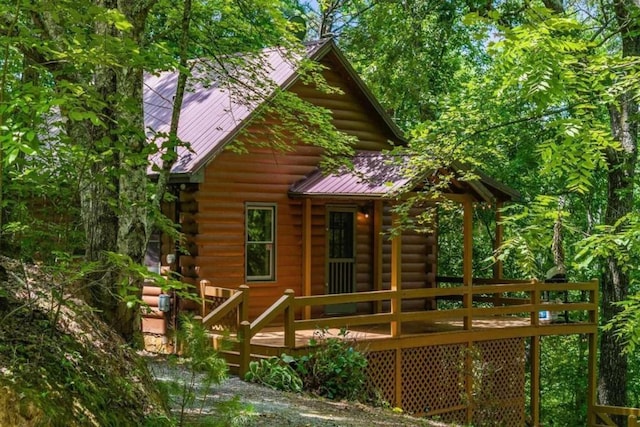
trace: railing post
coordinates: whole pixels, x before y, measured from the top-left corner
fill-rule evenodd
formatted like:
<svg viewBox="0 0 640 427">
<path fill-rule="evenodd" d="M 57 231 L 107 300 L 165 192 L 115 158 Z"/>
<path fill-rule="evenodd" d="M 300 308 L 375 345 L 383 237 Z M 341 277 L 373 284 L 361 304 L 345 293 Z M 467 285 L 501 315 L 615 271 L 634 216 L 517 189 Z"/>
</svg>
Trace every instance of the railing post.
<svg viewBox="0 0 640 427">
<path fill-rule="evenodd" d="M 245 320 L 240 323 L 238 334 L 239 336 L 239 377 L 244 381 L 245 376 L 249 369 L 250 358 L 251 354 L 251 324 Z"/>
<path fill-rule="evenodd" d="M 540 425 L 540 354 L 540 337 L 536 335 L 531 337 L 530 357 L 531 363 L 530 399 L 531 405 L 531 415 L 532 425 L 536 427 Z"/>
<path fill-rule="evenodd" d="M 292 289 L 288 289 L 283 293 L 288 297 L 287 305 L 284 311 L 284 330 L 285 334 L 284 341 L 285 346 L 289 349 L 295 348 L 295 313 L 294 309 L 295 293 Z"/>
<path fill-rule="evenodd" d="M 473 362 L 472 357 L 473 345 L 473 341 L 468 341 L 465 346 L 464 359 L 465 383 L 465 391 L 467 403 L 465 414 L 466 425 L 470 425 L 472 424 L 475 405 L 473 394 L 474 377 L 473 372 Z"/>
<path fill-rule="evenodd" d="M 638 427 L 637 418 L 638 417 L 632 414 L 633 415 L 630 415 L 629 414 L 627 427 Z"/>
<path fill-rule="evenodd" d="M 469 197 L 465 197 L 463 204 L 463 286 L 465 290 L 463 297 L 463 307 L 465 311 L 463 322 L 464 330 L 471 330 L 473 323 L 472 317 L 473 299 L 473 294 L 472 290 L 473 282 L 473 269 L 472 265 L 473 253 L 473 200 Z"/>
<path fill-rule="evenodd" d="M 534 287 L 531 293 L 531 304 L 534 306 L 530 314 L 531 318 L 529 323 L 533 326 L 539 326 L 540 307 L 541 299 L 541 294 L 538 286 L 538 281 L 533 278 L 532 283 Z"/>
<path fill-rule="evenodd" d="M 238 313 L 239 322 L 248 321 L 249 305 L 249 291 L 250 289 L 248 285 L 244 284 L 239 286 L 239 291 L 242 292 L 242 299 L 239 306 Z"/>
<path fill-rule="evenodd" d="M 204 279 L 203 278 L 200 282 L 200 296 L 202 300 L 201 303 L 201 315 L 204 320 L 205 315 L 206 316 L 207 312 L 205 295 L 205 291 L 206 287 L 211 285 L 211 281 Z"/>
<path fill-rule="evenodd" d="M 589 292 L 590 296 L 590 301 L 595 307 L 589 312 L 589 321 L 594 325 L 595 330 L 588 335 L 589 354 L 588 363 L 588 403 L 587 424 L 593 427 L 596 423 L 596 416 L 594 408 L 596 404 L 597 376 L 597 339 L 598 333 L 597 331 L 598 321 L 599 291 L 598 280 L 593 280 L 594 288 Z"/>
<path fill-rule="evenodd" d="M 402 407 L 403 382 L 402 369 L 402 348 L 398 345 L 396 345 L 394 350 L 395 352 L 395 385 L 394 389 L 395 393 L 394 400 L 395 398 L 394 406 L 398 407 Z"/>
<path fill-rule="evenodd" d="M 394 318 L 391 322 L 390 327 L 390 333 L 392 337 L 399 337 L 402 333 L 401 321 L 402 299 L 400 293 L 402 289 L 402 266 L 401 262 L 402 252 L 402 232 L 395 230 L 399 233 L 393 236 L 391 243 L 391 282 L 390 286 L 394 294 L 391 301 L 391 312 Z M 393 213 L 392 223 L 394 227 L 398 226 L 398 215 Z"/>
</svg>

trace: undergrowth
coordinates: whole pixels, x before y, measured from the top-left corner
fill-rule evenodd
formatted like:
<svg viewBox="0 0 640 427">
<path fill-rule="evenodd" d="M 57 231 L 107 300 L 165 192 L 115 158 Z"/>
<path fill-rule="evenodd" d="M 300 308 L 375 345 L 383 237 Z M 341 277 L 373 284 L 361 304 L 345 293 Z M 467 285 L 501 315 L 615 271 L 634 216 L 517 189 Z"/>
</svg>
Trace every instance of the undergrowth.
<svg viewBox="0 0 640 427">
<path fill-rule="evenodd" d="M 330 336 L 329 332 L 325 329 L 314 332 L 314 338 L 310 343 L 311 348 L 308 354 L 298 357 L 283 354 L 280 358 L 274 357 L 263 360 L 251 362 L 245 379 L 277 389 L 287 391 L 299 392 L 303 390 L 331 399 L 359 400 L 369 402 L 375 399 L 376 393 L 371 393 L 367 388 L 367 359 L 364 353 L 357 348 L 355 340 L 350 338 L 347 329 L 342 329 L 336 337 Z"/>
<path fill-rule="evenodd" d="M 167 399 L 174 410 L 171 418 L 166 420 L 168 425 L 175 426 L 186 426 L 190 425 L 230 427 L 244 425 L 254 414 L 251 407 L 241 403 L 239 395 L 227 401 L 213 401 L 210 399 L 215 387 L 227 379 L 227 367 L 226 362 L 211 346 L 207 331 L 200 321 L 195 320 L 190 316 L 181 316 L 181 325 L 178 336 L 181 353 L 179 357 L 172 355 L 167 360 L 168 367 L 174 372 L 173 379 L 159 382 Z"/>
<path fill-rule="evenodd" d="M 4 290 L 0 296 L 0 385 L 6 410 L 0 409 L 0 424 L 11 417 L 20 417 L 24 421 L 39 425 L 63 426 L 70 425 L 144 425 L 150 410 L 163 414 L 162 403 L 144 363 L 83 305 L 70 300 L 65 302 L 64 315 L 57 309 L 51 310 L 46 298 L 51 298 L 51 292 L 35 283 L 46 278 L 36 277 L 26 289 L 18 280 L 8 281 L 5 276 L 1 286 Z M 10 404 L 29 409 L 19 410 L 17 416 Z"/>
</svg>

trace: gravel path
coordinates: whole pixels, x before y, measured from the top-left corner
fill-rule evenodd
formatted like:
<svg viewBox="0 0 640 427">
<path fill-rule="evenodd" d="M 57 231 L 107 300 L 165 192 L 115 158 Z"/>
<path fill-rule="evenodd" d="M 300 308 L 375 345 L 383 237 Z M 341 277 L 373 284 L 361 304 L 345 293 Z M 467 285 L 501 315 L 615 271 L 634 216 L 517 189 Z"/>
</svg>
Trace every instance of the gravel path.
<svg viewBox="0 0 640 427">
<path fill-rule="evenodd" d="M 432 422 L 396 413 L 389 409 L 375 408 L 352 402 L 337 402 L 305 395 L 278 391 L 262 386 L 242 381 L 237 377 L 233 376 L 222 384 L 214 387 L 211 395 L 204 404 L 205 412 L 214 413 L 212 409 L 216 402 L 227 401 L 238 395 L 243 404 L 252 406 L 254 414 L 246 425 L 253 426 L 285 427 L 302 426 L 332 427 L 409 426 L 445 426 L 445 424 Z M 175 381 L 181 378 L 187 378 L 190 374 L 182 368 L 171 365 L 164 361 L 149 361 L 150 370 L 159 381 Z M 195 404 L 199 407 L 202 402 L 201 400 Z"/>
</svg>

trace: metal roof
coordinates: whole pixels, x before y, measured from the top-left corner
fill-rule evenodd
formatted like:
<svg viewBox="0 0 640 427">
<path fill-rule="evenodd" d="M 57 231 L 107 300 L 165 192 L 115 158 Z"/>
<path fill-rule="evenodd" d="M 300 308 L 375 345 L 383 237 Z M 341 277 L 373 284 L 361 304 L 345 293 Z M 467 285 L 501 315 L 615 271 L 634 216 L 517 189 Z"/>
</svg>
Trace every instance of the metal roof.
<svg viewBox="0 0 640 427">
<path fill-rule="evenodd" d="M 404 190 L 415 190 L 428 182 L 428 177 L 434 170 L 416 170 L 411 165 L 409 156 L 382 152 L 366 151 L 359 151 L 352 159 L 353 169 L 343 169 L 335 173 L 323 173 L 319 168 L 308 176 L 292 185 L 288 194 L 293 197 L 316 197 L 331 198 L 342 197 L 370 199 L 388 197 Z M 464 181 L 467 187 L 466 192 L 472 192 L 478 201 L 490 202 L 516 200 L 521 196 L 518 192 L 495 180 L 481 171 L 455 163 L 450 168 L 455 171 L 471 171 L 478 178 Z"/>
<path fill-rule="evenodd" d="M 307 177 L 293 185 L 288 193 L 293 196 L 324 197 L 361 197 L 371 198 L 388 196 L 404 187 L 410 180 L 407 175 L 405 158 L 379 152 L 361 151 L 356 153 L 352 160 L 353 166 L 351 170 L 344 169 L 338 172 L 330 174 L 325 174 L 321 170 L 317 170 Z"/>
<path fill-rule="evenodd" d="M 303 55 L 296 55 L 279 48 L 268 48 L 255 55 L 238 55 L 226 57 L 224 61 L 198 60 L 191 63 L 192 75 L 188 81 L 180 116 L 178 138 L 189 146 L 177 148 L 178 158 L 171 171 L 173 175 L 194 175 L 246 126 L 260 105 L 270 98 L 278 88 L 286 89 L 298 79 L 297 70 Z M 178 76 L 176 70 L 145 75 L 144 98 L 145 127 L 150 141 L 158 135 L 158 145 L 169 133 L 172 111 Z M 371 104 L 381 115 L 382 120 L 401 141 L 401 133 L 349 64 L 331 39 L 325 39 L 305 44 L 306 56 L 313 60 L 319 60 L 330 51 L 334 52 L 340 63 Z M 160 153 L 151 157 L 151 162 L 161 167 Z M 149 173 L 154 174 L 150 165 Z"/>
</svg>

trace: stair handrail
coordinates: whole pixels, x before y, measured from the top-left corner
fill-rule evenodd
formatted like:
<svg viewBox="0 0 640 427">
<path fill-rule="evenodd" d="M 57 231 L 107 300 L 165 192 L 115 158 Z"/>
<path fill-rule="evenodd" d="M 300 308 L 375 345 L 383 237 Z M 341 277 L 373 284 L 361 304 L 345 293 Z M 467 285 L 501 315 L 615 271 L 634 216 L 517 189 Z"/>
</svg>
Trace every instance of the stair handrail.
<svg viewBox="0 0 640 427">
<path fill-rule="evenodd" d="M 295 292 L 291 289 L 287 289 L 282 297 L 281 297 L 256 319 L 251 323 L 250 334 L 250 338 L 252 338 L 274 320 L 278 315 L 283 314 L 285 315 L 285 346 L 289 348 L 293 346 L 291 340 L 290 333 L 293 329 L 293 325 L 288 325 L 289 321 L 293 324 L 294 316 L 293 307 L 293 303 L 295 296 Z"/>
<path fill-rule="evenodd" d="M 248 298 L 249 286 L 243 284 L 239 286 L 238 290 L 234 292 L 232 296 L 205 316 L 203 317 L 202 321 L 204 328 L 209 328 L 230 313 L 234 309 L 238 308 L 238 317 L 236 327 L 238 327 L 241 322 L 248 319 Z"/>
<path fill-rule="evenodd" d="M 295 345 L 295 322 L 294 304 L 295 292 L 291 289 L 287 289 L 280 298 L 251 323 L 246 318 L 239 323 L 238 334 L 240 345 L 239 376 L 243 379 L 249 368 L 251 352 L 251 339 L 279 315 L 284 313 L 285 321 L 285 331 L 284 344 L 287 349 L 292 349 Z"/>
</svg>

